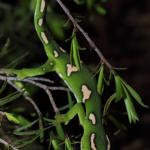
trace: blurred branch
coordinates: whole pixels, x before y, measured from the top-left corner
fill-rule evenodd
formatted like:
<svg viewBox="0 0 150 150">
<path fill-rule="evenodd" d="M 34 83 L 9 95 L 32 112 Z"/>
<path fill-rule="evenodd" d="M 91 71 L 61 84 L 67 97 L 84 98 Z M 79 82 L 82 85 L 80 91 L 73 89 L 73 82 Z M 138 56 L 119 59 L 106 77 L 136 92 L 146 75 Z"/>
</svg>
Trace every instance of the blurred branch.
<svg viewBox="0 0 150 150">
<path fill-rule="evenodd" d="M 25 95 L 23 95 L 25 99 L 31 103 L 36 111 L 40 119 L 41 117 L 41 112 L 36 104 L 32 98 L 24 94 Z M 9 81 L 7 82 L 18 91 L 21 92 L 23 92 L 23 90 L 22 90 L 16 86 L 13 82 Z"/>
<path fill-rule="evenodd" d="M 12 145 L 6 141 L 0 138 L 0 143 L 1 143 L 8 147 L 8 150 L 10 146 L 13 150 L 20 150 L 16 148 Z"/>
<path fill-rule="evenodd" d="M 0 9 L 10 10 L 11 9 L 10 5 L 0 2 Z"/>
<path fill-rule="evenodd" d="M 58 113 L 59 111 L 59 109 L 57 107 L 51 92 L 50 90 L 56 90 L 69 91 L 69 89 L 64 87 L 56 87 L 56 86 L 54 87 L 48 86 L 42 83 L 37 82 L 37 81 L 41 81 L 50 83 L 54 83 L 50 80 L 45 78 L 38 77 L 40 78 L 36 77 L 34 77 L 26 78 L 22 80 L 17 78 L 18 77 L 13 77 L 2 75 L 0 75 L 0 80 L 6 81 L 16 89 L 19 91 L 21 91 L 21 89 L 19 89 L 11 82 L 14 81 L 20 81 L 29 83 L 34 85 L 44 90 L 48 96 L 51 104 L 55 113 Z M 31 102 L 38 113 L 39 115 L 40 113 L 36 105 L 32 99 L 28 96 L 25 96 L 25 99 L 29 101 L 30 101 L 30 104 Z M 2 72 L 0 72 L 0 73 L 4 73 Z"/>
<path fill-rule="evenodd" d="M 107 60 L 104 56 L 101 51 L 96 45 L 93 40 L 89 37 L 88 33 L 86 33 L 83 29 L 77 22 L 71 14 L 69 10 L 63 3 L 61 0 L 56 0 L 56 1 L 60 6 L 66 14 L 73 24 L 76 29 L 78 29 L 85 38 L 89 44 L 91 48 L 95 51 L 100 58 L 103 64 L 104 63 L 111 71 L 113 68 L 113 67 Z"/>
</svg>

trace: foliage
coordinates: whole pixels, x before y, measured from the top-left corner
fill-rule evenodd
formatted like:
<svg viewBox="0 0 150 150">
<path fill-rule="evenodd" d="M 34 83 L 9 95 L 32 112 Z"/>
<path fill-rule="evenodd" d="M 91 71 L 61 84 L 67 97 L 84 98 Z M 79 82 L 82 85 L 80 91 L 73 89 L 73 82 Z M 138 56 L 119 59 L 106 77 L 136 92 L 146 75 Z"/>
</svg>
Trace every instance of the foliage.
<svg viewBox="0 0 150 150">
<path fill-rule="evenodd" d="M 46 142 L 46 147 L 58 149 L 63 145 L 68 149 L 76 148 L 81 139 L 80 131 L 72 138 L 69 133 L 64 133 L 64 129 L 59 122 L 62 118 L 58 115 L 72 109 L 76 102 L 73 100 L 76 99 L 69 90 L 72 90 L 67 84 L 68 88 L 62 83 L 63 79 L 60 80 L 59 85 L 63 85 L 63 87 L 57 86 L 58 83 L 55 84 L 45 77 L 52 75 L 51 73 L 50 67 L 46 68 L 48 71 L 44 70 L 47 65 L 49 61 L 37 68 L 42 63 L 45 57 L 42 53 L 43 58 L 40 58 L 41 52 L 37 53 L 36 51 L 41 51 L 42 47 L 35 33 L 35 30 L 33 24 L 33 14 L 35 7 L 35 0 L 27 1 L 16 1 L 17 5 L 12 4 L 10 3 L 0 2 L 0 10 L 2 10 L 0 14 L 1 21 L 0 28 L 1 33 L 0 38 L 1 43 L 0 48 L 0 59 L 4 59 L 0 67 L 10 69 L 1 69 L 2 73 L 0 76 L 1 83 L 0 88 L 0 110 L 1 122 L 0 139 L 7 135 L 8 139 L 12 141 L 12 145 L 3 142 L 4 148 L 18 149 L 23 148 L 28 149 L 27 145 L 44 145 Z M 129 122 L 134 123 L 139 120 L 134 104 L 134 100 L 140 105 L 146 108 L 149 107 L 143 103 L 142 99 L 138 93 L 119 75 L 114 67 L 110 68 L 108 67 L 107 63 L 102 61 L 96 72 L 92 72 L 94 78 L 96 78 L 97 91 L 101 97 L 107 92 L 107 89 L 111 89 L 114 87 L 112 92 L 106 101 L 102 100 L 103 120 L 103 126 L 109 120 L 118 128 L 121 130 L 127 130 L 124 124 L 116 118 L 111 109 L 112 104 L 117 105 L 122 102 L 125 104 L 126 112 Z M 47 23 L 56 41 L 63 43 L 63 47 L 70 47 L 69 56 L 71 64 L 79 70 L 82 69 L 81 51 L 84 46 L 80 41 L 78 29 L 74 28 L 72 30 L 71 22 L 68 22 L 64 15 L 57 10 L 57 3 L 50 2 L 48 6 Z M 99 15 L 106 15 L 107 11 L 105 7 L 105 3 L 110 3 L 105 0 L 98 1 L 90 0 L 73 0 L 76 7 L 85 7 L 88 14 L 96 13 Z M 49 107 L 46 106 L 48 102 L 45 102 L 41 108 L 40 103 L 33 100 L 39 92 L 42 88 L 49 97 L 49 99 L 52 104 L 54 111 L 57 110 L 55 118 L 54 112 L 49 110 Z M 65 94 L 59 97 L 54 95 L 55 102 L 59 107 L 57 108 L 53 102 L 53 98 L 51 94 L 53 90 L 57 90 L 59 96 L 59 90 L 64 91 Z M 28 65 L 34 67 L 30 76 L 28 73 L 31 70 L 15 70 L 14 68 L 18 67 L 21 68 Z M 4 129 L 5 123 L 9 127 L 12 134 L 9 138 L 8 132 Z M 34 78 L 34 69 L 39 72 L 40 77 Z M 71 31 L 72 33 L 68 43 L 64 42 L 70 33 Z M 48 101 L 43 95 L 37 101 Z M 79 115 L 79 121 L 81 125 L 82 122 Z M 32 105 L 28 107 L 27 101 Z M 107 81 L 108 71 L 109 73 L 109 78 Z M 88 51 L 83 51 L 83 53 L 88 53 Z M 56 75 L 54 73 L 54 81 Z M 65 117 L 63 115 L 63 123 Z M 68 120 L 64 123 L 68 124 Z M 11 146 L 15 144 L 15 148 Z M 26 71 L 28 76 L 26 77 Z M 19 78 L 22 76 L 23 74 L 23 78 Z"/>
</svg>

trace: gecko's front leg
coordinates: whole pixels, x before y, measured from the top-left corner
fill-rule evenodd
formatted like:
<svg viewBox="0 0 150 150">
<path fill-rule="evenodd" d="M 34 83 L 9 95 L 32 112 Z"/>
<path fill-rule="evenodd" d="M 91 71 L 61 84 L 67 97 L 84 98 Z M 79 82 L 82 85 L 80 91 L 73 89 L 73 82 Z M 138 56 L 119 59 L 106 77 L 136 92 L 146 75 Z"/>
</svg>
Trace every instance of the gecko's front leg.
<svg viewBox="0 0 150 150">
<path fill-rule="evenodd" d="M 55 66 L 53 61 L 47 60 L 46 63 L 45 63 L 42 65 L 38 67 L 32 68 L 15 69 L 8 69 L 10 68 L 6 69 L 8 68 L 4 69 L 1 69 L 2 73 L 4 73 L 8 75 L 14 75 L 19 79 L 23 79 L 28 77 L 32 77 L 40 75 L 44 75 L 46 73 L 54 71 L 54 66 Z"/>
<path fill-rule="evenodd" d="M 76 116 L 74 115 L 78 115 L 79 119 L 81 125 L 84 126 L 85 114 L 84 108 L 83 107 L 81 103 L 79 103 L 75 104 L 66 114 L 57 114 L 55 117 L 56 121 L 59 123 L 63 123 L 68 124 L 70 120 L 71 120 Z"/>
</svg>

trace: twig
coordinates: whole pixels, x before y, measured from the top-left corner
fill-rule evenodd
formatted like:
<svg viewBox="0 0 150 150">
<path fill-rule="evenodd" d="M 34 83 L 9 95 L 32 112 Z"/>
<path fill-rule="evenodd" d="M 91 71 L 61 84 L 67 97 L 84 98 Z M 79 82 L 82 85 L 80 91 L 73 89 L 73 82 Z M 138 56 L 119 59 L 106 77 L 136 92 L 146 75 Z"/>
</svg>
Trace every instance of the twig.
<svg viewBox="0 0 150 150">
<path fill-rule="evenodd" d="M 31 103 L 37 113 L 37 114 L 39 118 L 39 127 L 40 127 L 44 128 L 42 120 L 42 114 L 38 107 L 32 98 L 25 94 L 23 95 L 25 99 L 26 100 Z M 23 90 L 19 88 L 14 84 L 10 81 L 7 82 L 18 91 L 21 92 L 23 92 Z"/>
<path fill-rule="evenodd" d="M 0 138 L 0 143 L 4 144 L 5 146 L 9 146 L 10 147 L 14 150 L 20 150 L 16 148 L 12 145 L 6 141 Z"/>
<path fill-rule="evenodd" d="M 41 114 L 42 115 L 38 107 L 32 98 L 24 94 L 25 95 L 23 95 L 25 99 L 31 103 L 36 111 L 39 117 L 40 118 L 41 118 Z M 21 89 L 14 85 L 15 84 L 10 81 L 7 82 L 18 91 L 21 92 L 23 92 L 23 90 L 21 90 Z"/>
<path fill-rule="evenodd" d="M 106 133 L 107 145 L 107 150 L 110 150 L 111 149 L 110 144 L 111 146 L 110 141 L 108 135 Z"/>
<path fill-rule="evenodd" d="M 60 6 L 66 14 L 73 24 L 75 28 L 76 28 L 80 31 L 87 41 L 92 49 L 94 49 L 94 50 L 100 58 L 103 63 L 111 70 L 113 69 L 113 67 L 107 60 L 104 56 L 101 51 L 96 45 L 94 42 L 89 36 L 77 22 L 71 14 L 69 10 L 63 3 L 61 0 L 56 0 L 56 1 Z"/>
<path fill-rule="evenodd" d="M 45 91 L 49 98 L 51 104 L 56 114 L 57 112 L 58 114 L 59 110 L 56 105 L 52 95 L 50 91 L 51 90 L 58 90 L 69 91 L 69 90 L 68 88 L 60 87 L 51 87 L 41 83 L 34 81 L 34 79 L 40 79 L 38 78 L 33 78 L 35 77 L 31 78 L 26 78 L 22 80 L 17 78 L 18 77 L 10 77 L 2 75 L 0 75 L 0 80 L 2 80 L 6 81 L 7 80 L 10 84 L 12 80 L 13 81 L 18 81 L 27 82 L 32 84 L 45 90 Z M 45 78 L 40 78 L 42 81 L 44 81 L 43 79 Z M 29 100 L 29 96 L 27 99 Z"/>
<path fill-rule="evenodd" d="M 12 143 L 11 139 L 9 138 L 3 129 L 2 125 L 3 117 L 6 117 L 6 113 L 2 111 L 0 111 L 0 119 L 1 117 L 0 126 L 0 134 L 2 138 L 3 136 L 3 140 L 4 138 L 6 142 L 7 140 L 7 143 Z M 1 142 L 0 141 L 0 143 L 1 143 Z"/>
<path fill-rule="evenodd" d="M 50 83 L 54 83 L 54 82 L 46 78 L 38 77 L 33 77 L 22 79 L 20 79 L 16 77 L 12 77 L 8 76 L 0 75 L 0 80 L 16 81 L 28 82 L 33 81 L 40 81 Z M 54 90 L 66 91 L 70 91 L 68 88 L 59 86 L 52 86 L 54 87 L 50 86 L 47 86 L 48 89 L 52 90 L 56 91 Z M 0 72 L 1 75 L 2 73 L 2 72 Z M 4 71 L 3 73 L 4 74 Z"/>
<path fill-rule="evenodd" d="M 35 81 L 39 81 L 44 82 L 51 83 L 51 84 L 55 82 L 51 80 L 46 78 L 40 77 L 31 77 L 23 79 L 20 79 L 16 77 L 15 77 L 1 76 L 2 80 L 6 78 L 9 80 L 13 80 L 14 82 L 14 80 L 21 81 L 31 80 Z M 4 69 L 0 69 L 0 74 L 6 74 L 5 70 L 4 72 L 3 70 Z"/>
<path fill-rule="evenodd" d="M 62 91 L 66 91 L 66 92 L 70 91 L 70 89 L 63 87 L 49 87 L 48 85 L 48 89 L 56 91 L 56 90 L 59 91 L 57 90 Z"/>
<path fill-rule="evenodd" d="M 36 86 L 41 88 L 41 89 L 45 90 L 45 91 L 49 98 L 51 104 L 55 113 L 58 113 L 59 111 L 57 107 L 53 97 L 48 87 L 49 86 L 43 85 L 45 84 L 40 83 L 30 80 L 27 79 L 26 81 Z"/>
<path fill-rule="evenodd" d="M 55 82 L 51 80 L 46 78 L 38 77 L 31 77 L 33 78 L 29 77 L 31 78 L 26 78 L 28 79 L 36 81 L 40 81 L 49 83 L 53 83 Z"/>
</svg>

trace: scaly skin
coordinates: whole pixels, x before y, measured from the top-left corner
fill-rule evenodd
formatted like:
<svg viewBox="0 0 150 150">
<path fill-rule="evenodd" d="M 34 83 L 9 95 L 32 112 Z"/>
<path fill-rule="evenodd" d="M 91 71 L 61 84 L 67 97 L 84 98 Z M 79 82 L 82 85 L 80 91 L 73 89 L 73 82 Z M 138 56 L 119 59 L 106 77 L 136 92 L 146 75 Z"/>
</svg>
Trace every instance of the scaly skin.
<svg viewBox="0 0 150 150">
<path fill-rule="evenodd" d="M 80 123 L 83 128 L 83 135 L 81 141 L 81 150 L 107 150 L 106 138 L 103 127 L 102 122 L 101 109 L 100 111 L 101 105 L 100 103 L 101 99 L 99 95 L 98 95 L 96 87 L 96 83 L 92 75 L 83 63 L 81 66 L 80 70 L 75 66 L 70 63 L 70 57 L 63 49 L 59 47 L 55 41 L 51 39 L 48 33 L 47 29 L 44 25 L 45 17 L 47 6 L 47 0 L 37 0 L 34 19 L 35 28 L 38 35 L 42 43 L 43 43 L 44 49 L 48 58 L 48 61 L 40 67 L 20 70 L 14 69 L 5 69 L 6 73 L 11 74 L 16 74 L 18 78 L 22 79 L 26 77 L 40 75 L 44 74 L 48 72 L 55 71 L 66 84 L 75 96 L 77 103 L 70 109 L 68 113 L 63 115 L 61 114 L 56 117 L 56 123 L 58 120 L 58 125 L 61 127 L 59 123 L 63 122 L 67 122 L 71 120 L 77 113 L 79 118 Z M 60 136 L 62 140 L 66 140 L 64 134 L 58 136 Z M 70 140 L 68 144 L 69 145 L 68 150 L 71 150 L 70 146 Z M 56 127 L 57 129 L 57 124 Z"/>
<path fill-rule="evenodd" d="M 81 141 L 81 149 L 84 150 L 106 150 L 106 138 L 103 128 L 102 123 L 102 119 L 100 111 L 101 104 L 100 103 L 101 99 L 97 92 L 96 88 L 96 84 L 91 74 L 85 66 L 82 63 L 80 71 L 76 66 L 71 65 L 69 61 L 69 55 L 65 52 L 51 39 L 50 39 L 48 34 L 47 29 L 44 25 L 47 3 L 47 0 L 37 0 L 36 8 L 35 13 L 34 20 L 36 31 L 39 37 L 43 44 L 44 48 L 49 60 L 53 63 L 53 70 L 55 70 L 57 74 L 61 77 L 73 93 L 76 98 L 77 102 L 77 103 L 82 104 L 81 103 L 85 105 L 85 115 L 83 111 L 75 112 L 72 114 L 68 115 L 68 118 L 72 118 L 76 113 L 79 115 L 80 120 L 80 124 L 82 125 L 84 132 Z M 66 120 L 62 120 L 62 122 L 64 121 Z M 79 108 L 81 107 L 76 107 Z"/>
</svg>

